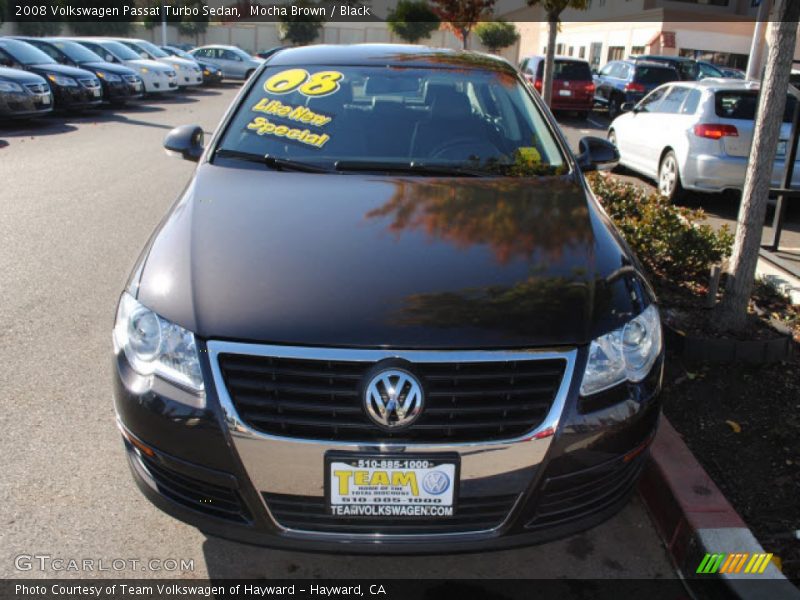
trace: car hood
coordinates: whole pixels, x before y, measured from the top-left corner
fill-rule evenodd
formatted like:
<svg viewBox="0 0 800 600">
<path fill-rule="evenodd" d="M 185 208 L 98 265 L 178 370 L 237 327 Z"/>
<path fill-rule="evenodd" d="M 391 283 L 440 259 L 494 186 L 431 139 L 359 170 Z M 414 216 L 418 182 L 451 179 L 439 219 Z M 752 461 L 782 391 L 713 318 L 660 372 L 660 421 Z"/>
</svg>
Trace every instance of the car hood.
<svg viewBox="0 0 800 600">
<path fill-rule="evenodd" d="M 151 70 L 159 72 L 166 72 L 174 69 L 160 62 L 148 59 L 133 59 L 124 61 L 126 66 L 133 68 L 145 67 Z"/>
<path fill-rule="evenodd" d="M 42 77 L 34 73 L 28 72 L 23 70 L 4 67 L 0 67 L 0 79 L 10 81 L 17 83 L 36 83 L 38 84 L 46 82 Z"/>
<path fill-rule="evenodd" d="M 172 56 L 167 56 L 169 57 L 160 58 L 156 61 L 171 67 L 176 64 L 181 66 L 183 68 L 189 68 L 189 69 L 197 67 L 197 63 L 195 61 L 186 59 L 180 57 Z"/>
<path fill-rule="evenodd" d="M 432 178 L 305 174 L 205 164 L 200 166 L 189 186 L 152 238 L 130 286 L 143 304 L 204 338 L 305 345 L 424 348 L 481 348 L 580 345 L 622 323 L 632 311 L 630 289 L 613 275 L 631 264 L 604 214 L 571 177 L 535 181 L 522 179 Z"/>
<path fill-rule="evenodd" d="M 28 66 L 30 69 L 42 73 L 53 73 L 74 78 L 88 78 L 86 77 L 96 78 L 95 73 L 83 69 L 55 63 L 47 63 Z"/>
<path fill-rule="evenodd" d="M 131 68 L 103 61 L 94 61 L 94 62 L 81 63 L 81 67 L 87 69 L 96 69 L 119 75 L 126 75 L 137 74 Z"/>
</svg>

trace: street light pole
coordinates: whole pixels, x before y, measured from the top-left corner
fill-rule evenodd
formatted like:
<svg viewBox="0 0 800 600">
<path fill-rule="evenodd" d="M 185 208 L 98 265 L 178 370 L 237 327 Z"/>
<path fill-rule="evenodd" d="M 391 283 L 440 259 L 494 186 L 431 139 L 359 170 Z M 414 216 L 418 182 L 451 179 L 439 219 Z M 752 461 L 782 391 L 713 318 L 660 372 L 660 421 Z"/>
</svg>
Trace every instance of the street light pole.
<svg viewBox="0 0 800 600">
<path fill-rule="evenodd" d="M 751 48 L 746 73 L 746 80 L 760 80 L 765 43 L 765 36 L 772 0 L 760 0 L 751 44 Z"/>
<path fill-rule="evenodd" d="M 166 8 L 166 4 L 165 0 L 162 0 L 161 5 L 161 45 L 166 47 L 167 43 L 167 27 Z"/>
</svg>

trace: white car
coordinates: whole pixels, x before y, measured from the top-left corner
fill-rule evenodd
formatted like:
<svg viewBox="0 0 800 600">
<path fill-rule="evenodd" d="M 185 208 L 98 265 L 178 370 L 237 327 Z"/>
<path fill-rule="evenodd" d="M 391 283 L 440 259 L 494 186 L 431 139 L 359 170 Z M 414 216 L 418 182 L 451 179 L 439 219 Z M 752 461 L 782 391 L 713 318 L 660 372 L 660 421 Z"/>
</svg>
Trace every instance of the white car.
<svg viewBox="0 0 800 600">
<path fill-rule="evenodd" d="M 219 67 L 226 79 L 235 79 L 246 80 L 263 64 L 264 60 L 260 58 L 252 56 L 238 47 L 225 45 L 210 45 L 190 50 L 191 55 L 201 60 L 206 61 Z"/>
<path fill-rule="evenodd" d="M 146 93 L 151 94 L 163 93 L 178 90 L 178 80 L 176 71 L 160 62 L 142 58 L 128 47 L 116 41 L 102 38 L 71 38 L 75 41 L 80 43 L 102 57 L 106 61 L 124 65 L 136 71 L 143 80 Z"/>
<path fill-rule="evenodd" d="M 607 137 L 619 149 L 621 165 L 657 181 L 660 194 L 671 199 L 679 197 L 684 190 L 711 193 L 742 189 L 751 145 L 759 90 L 757 82 L 717 78 L 698 81 L 673 82 L 659 86 L 634 106 L 625 106 L 629 110 L 611 122 Z M 787 143 L 791 135 L 791 121 L 795 104 L 793 97 L 788 96 L 772 178 L 772 187 L 782 187 Z M 800 185 L 800 173 L 795 166 L 792 187 Z"/>
<path fill-rule="evenodd" d="M 154 44 L 145 40 L 117 38 L 116 40 L 138 54 L 142 59 L 149 59 L 160 62 L 173 68 L 177 73 L 179 87 L 185 87 L 198 86 L 202 84 L 203 80 L 202 70 L 195 61 L 169 55 Z"/>
</svg>

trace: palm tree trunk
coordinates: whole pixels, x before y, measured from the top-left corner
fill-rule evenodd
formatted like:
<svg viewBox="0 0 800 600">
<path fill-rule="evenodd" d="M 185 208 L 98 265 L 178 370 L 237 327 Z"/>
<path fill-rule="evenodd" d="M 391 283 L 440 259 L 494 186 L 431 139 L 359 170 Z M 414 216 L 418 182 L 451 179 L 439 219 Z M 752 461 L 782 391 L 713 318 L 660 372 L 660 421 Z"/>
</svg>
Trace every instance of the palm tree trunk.
<svg viewBox="0 0 800 600">
<path fill-rule="evenodd" d="M 750 156 L 747 167 L 732 256 L 729 262 L 728 275 L 724 296 L 716 316 L 716 325 L 719 330 L 731 331 L 743 328 L 746 323 L 748 305 L 753 287 L 774 162 L 786 101 L 786 94 L 795 46 L 800 6 L 798 0 L 775 0 L 771 14 L 767 38 L 769 48 L 766 67 L 755 124 Z"/>
<path fill-rule="evenodd" d="M 554 66 L 554 62 L 557 32 L 558 28 L 558 16 L 554 15 L 548 15 L 548 42 L 544 68 L 542 93 L 545 103 L 550 107 L 552 98 L 552 85 Z"/>
</svg>

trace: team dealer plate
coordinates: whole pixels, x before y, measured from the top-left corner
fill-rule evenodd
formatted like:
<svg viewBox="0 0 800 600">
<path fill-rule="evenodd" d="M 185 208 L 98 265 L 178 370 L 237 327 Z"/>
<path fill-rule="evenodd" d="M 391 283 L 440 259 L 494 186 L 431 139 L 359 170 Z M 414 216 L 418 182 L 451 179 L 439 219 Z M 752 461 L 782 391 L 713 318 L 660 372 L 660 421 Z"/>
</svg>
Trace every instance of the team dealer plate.
<svg viewBox="0 0 800 600">
<path fill-rule="evenodd" d="M 454 454 L 406 455 L 372 454 L 329 452 L 325 454 L 325 486 L 326 504 L 330 514 L 344 518 L 373 517 L 408 518 L 446 518 L 455 515 L 459 474 L 459 456 Z"/>
</svg>

